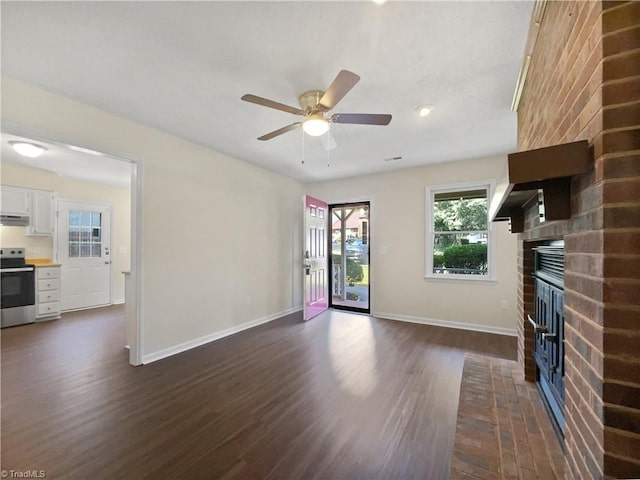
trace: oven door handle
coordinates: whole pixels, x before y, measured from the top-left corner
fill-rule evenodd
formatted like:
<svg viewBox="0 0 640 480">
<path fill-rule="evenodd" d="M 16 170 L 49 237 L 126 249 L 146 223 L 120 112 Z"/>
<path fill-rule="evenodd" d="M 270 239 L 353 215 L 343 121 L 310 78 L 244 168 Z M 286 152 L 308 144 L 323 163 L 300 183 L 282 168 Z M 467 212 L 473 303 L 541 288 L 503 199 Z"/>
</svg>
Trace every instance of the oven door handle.
<svg viewBox="0 0 640 480">
<path fill-rule="evenodd" d="M 34 271 L 34 267 L 24 267 L 22 268 L 6 268 L 0 269 L 0 273 L 5 273 L 24 272 L 30 272 Z"/>
<path fill-rule="evenodd" d="M 548 332 L 548 331 L 547 327 L 541 324 L 536 323 L 531 317 L 532 316 L 528 315 L 527 316 L 529 322 L 533 327 L 535 333 L 542 333 L 544 334 Z"/>
</svg>

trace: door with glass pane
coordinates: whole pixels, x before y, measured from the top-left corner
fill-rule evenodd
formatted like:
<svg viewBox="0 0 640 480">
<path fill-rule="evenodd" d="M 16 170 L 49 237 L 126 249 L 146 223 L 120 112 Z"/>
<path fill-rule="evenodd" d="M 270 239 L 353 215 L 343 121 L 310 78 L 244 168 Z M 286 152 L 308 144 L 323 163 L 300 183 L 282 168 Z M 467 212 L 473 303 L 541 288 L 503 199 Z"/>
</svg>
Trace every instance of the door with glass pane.
<svg viewBox="0 0 640 480">
<path fill-rule="evenodd" d="M 368 313 L 370 312 L 370 285 L 369 278 L 370 256 L 370 206 L 369 202 L 330 205 L 331 231 L 332 245 L 330 286 L 331 294 L 331 307 L 338 309 Z"/>
<path fill-rule="evenodd" d="M 111 253 L 110 237 L 111 207 L 66 201 L 58 201 L 58 226 L 57 259 L 62 265 L 62 310 L 71 310 L 110 305 Z"/>
<path fill-rule="evenodd" d="M 304 293 L 305 297 L 303 309 L 303 320 L 308 320 L 327 310 L 328 306 L 327 290 L 327 216 L 328 208 L 327 203 L 307 195 L 304 199 L 304 223 L 305 233 L 304 272 Z"/>
</svg>

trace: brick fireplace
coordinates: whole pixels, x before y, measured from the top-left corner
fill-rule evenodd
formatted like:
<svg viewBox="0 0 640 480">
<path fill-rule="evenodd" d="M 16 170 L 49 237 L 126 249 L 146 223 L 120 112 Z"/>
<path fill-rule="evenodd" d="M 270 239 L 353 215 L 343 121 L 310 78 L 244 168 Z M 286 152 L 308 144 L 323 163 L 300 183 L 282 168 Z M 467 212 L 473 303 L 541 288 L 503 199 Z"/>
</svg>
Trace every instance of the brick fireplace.
<svg viewBox="0 0 640 480">
<path fill-rule="evenodd" d="M 524 233 L 519 234 L 519 296 L 518 356 L 527 380 L 535 381 L 535 366 L 533 358 L 534 333 L 527 321 L 527 314 L 534 316 L 533 248 L 544 240 L 563 239 L 565 247 L 565 275 L 564 279 L 566 419 L 565 444 L 568 478 L 640 478 L 640 2 L 548 2 L 530 61 L 530 67 L 518 108 L 518 150 L 523 151 L 580 140 L 588 140 L 594 161 L 590 172 L 571 178 L 571 219 L 539 223 L 537 203 L 526 209 Z"/>
</svg>

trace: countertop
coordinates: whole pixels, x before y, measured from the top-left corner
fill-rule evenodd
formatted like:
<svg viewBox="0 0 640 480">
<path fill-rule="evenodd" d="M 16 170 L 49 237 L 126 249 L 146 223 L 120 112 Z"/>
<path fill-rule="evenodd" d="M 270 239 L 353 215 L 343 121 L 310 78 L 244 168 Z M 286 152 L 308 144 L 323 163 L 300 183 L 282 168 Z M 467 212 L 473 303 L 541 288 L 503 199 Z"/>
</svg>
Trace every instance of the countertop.
<svg viewBox="0 0 640 480">
<path fill-rule="evenodd" d="M 27 264 L 32 264 L 36 266 L 37 267 L 53 267 L 62 266 L 60 265 L 62 264 L 53 262 L 50 258 L 26 258 L 25 260 Z"/>
</svg>

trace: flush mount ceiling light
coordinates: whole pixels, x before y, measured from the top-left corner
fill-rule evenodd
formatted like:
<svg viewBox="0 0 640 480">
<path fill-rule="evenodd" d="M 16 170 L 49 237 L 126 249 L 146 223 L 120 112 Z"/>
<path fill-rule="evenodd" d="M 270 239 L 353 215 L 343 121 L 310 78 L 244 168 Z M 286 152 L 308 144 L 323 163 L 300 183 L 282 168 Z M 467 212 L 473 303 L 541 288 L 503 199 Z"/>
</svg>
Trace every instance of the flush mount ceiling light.
<svg viewBox="0 0 640 480">
<path fill-rule="evenodd" d="M 433 108 L 431 105 L 428 105 L 424 104 L 426 105 L 421 105 L 416 108 L 416 112 L 422 117 L 429 115 L 429 114 Z"/>
<path fill-rule="evenodd" d="M 40 145 L 27 142 L 17 141 L 10 141 L 9 143 L 16 152 L 23 156 L 31 158 L 35 158 L 41 155 L 44 151 L 48 150 L 46 148 Z"/>
<path fill-rule="evenodd" d="M 327 120 L 322 115 L 318 114 L 314 114 L 309 116 L 307 120 L 304 121 L 302 127 L 305 133 L 311 136 L 319 136 L 325 134 L 329 129 L 329 124 Z"/>
<path fill-rule="evenodd" d="M 385 3 L 387 1 L 385 0 L 373 0 L 374 3 L 378 5 L 381 5 Z"/>
</svg>

